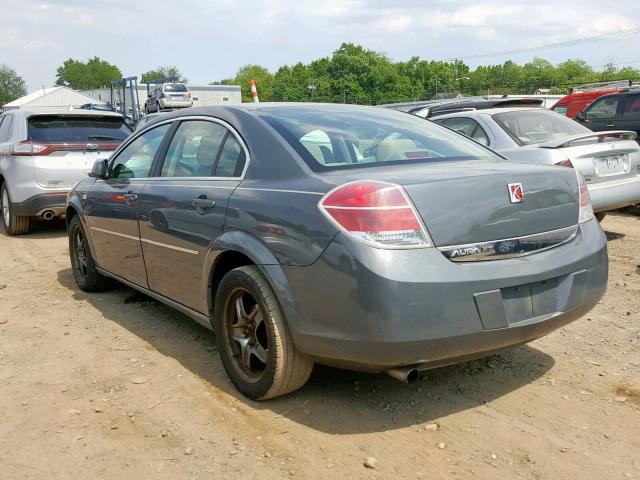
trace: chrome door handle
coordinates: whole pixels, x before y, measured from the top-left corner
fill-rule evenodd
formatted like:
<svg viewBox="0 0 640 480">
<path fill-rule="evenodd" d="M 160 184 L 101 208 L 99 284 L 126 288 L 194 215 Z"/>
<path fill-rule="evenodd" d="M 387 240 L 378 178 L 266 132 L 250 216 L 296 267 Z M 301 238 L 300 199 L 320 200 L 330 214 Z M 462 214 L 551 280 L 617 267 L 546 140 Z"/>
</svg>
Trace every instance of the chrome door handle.
<svg viewBox="0 0 640 480">
<path fill-rule="evenodd" d="M 615 124 L 606 124 L 605 127 L 610 127 L 608 128 L 615 127 Z"/>
<path fill-rule="evenodd" d="M 134 204 L 138 197 L 138 195 L 132 192 L 127 192 L 129 193 L 123 194 L 123 195 L 126 204 L 129 205 Z"/>
<path fill-rule="evenodd" d="M 192 200 L 192 205 L 198 213 L 202 214 L 206 213 L 206 211 L 211 209 L 215 207 L 216 203 L 214 200 L 206 199 L 208 198 L 202 196 Z"/>
</svg>

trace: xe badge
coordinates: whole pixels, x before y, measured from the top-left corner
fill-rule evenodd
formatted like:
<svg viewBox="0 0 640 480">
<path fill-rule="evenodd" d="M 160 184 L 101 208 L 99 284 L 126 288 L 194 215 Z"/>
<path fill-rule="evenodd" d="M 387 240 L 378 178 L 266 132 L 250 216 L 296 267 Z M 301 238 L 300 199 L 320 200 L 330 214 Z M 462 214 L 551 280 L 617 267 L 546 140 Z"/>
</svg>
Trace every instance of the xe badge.
<svg viewBox="0 0 640 480">
<path fill-rule="evenodd" d="M 523 191 L 521 183 L 508 183 L 508 188 L 510 196 L 511 203 L 519 203 L 523 201 Z"/>
</svg>

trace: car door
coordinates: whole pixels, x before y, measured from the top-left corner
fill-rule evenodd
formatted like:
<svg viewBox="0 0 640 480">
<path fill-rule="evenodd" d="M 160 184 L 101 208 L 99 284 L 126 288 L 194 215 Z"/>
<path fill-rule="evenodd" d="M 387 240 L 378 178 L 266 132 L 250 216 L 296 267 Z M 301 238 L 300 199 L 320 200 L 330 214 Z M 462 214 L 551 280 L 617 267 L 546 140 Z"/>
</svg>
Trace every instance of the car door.
<svg viewBox="0 0 640 480">
<path fill-rule="evenodd" d="M 92 240 L 96 262 L 102 268 L 140 286 L 148 288 L 146 272 L 142 252 L 138 222 L 139 195 L 148 179 L 153 162 L 171 125 L 164 124 L 146 132 L 134 139 L 118 152 L 110 162 L 108 179 L 97 179 L 87 194 L 85 216 Z"/>
<path fill-rule="evenodd" d="M 619 109 L 620 95 L 606 95 L 596 100 L 584 110 L 584 119 L 577 121 L 593 131 L 600 131 L 617 129 L 617 123 L 619 119 Z"/>
<path fill-rule="evenodd" d="M 640 137 L 640 93 L 630 94 L 625 96 L 622 102 L 620 119 L 617 125 L 617 129 L 622 130 L 628 130 L 635 131 Z"/>
<path fill-rule="evenodd" d="M 205 294 L 207 281 L 204 265 L 212 244 L 223 231 L 228 201 L 234 189 L 239 185 L 246 161 L 247 152 L 236 132 L 228 125 L 216 120 L 189 119 L 179 122 L 162 162 L 158 162 L 154 177 L 147 182 L 140 199 L 140 228 L 143 250 L 150 289 L 199 312 L 207 314 L 207 299 Z"/>
</svg>

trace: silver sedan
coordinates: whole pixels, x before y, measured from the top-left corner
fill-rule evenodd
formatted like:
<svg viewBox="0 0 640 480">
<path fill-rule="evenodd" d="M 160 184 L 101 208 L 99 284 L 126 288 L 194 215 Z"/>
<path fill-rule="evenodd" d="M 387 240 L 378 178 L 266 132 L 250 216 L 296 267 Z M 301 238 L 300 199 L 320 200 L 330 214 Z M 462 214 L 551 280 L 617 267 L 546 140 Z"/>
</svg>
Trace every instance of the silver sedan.
<svg viewBox="0 0 640 480">
<path fill-rule="evenodd" d="M 540 108 L 525 108 L 519 107 L 466 111 L 440 116 L 432 120 L 471 138 L 508 158 L 513 160 L 573 167 L 580 171 L 586 182 L 596 216 L 601 220 L 608 211 L 640 203 L 640 147 L 635 140 L 635 132 L 621 131 L 593 132 L 574 121 L 552 111 Z"/>
</svg>

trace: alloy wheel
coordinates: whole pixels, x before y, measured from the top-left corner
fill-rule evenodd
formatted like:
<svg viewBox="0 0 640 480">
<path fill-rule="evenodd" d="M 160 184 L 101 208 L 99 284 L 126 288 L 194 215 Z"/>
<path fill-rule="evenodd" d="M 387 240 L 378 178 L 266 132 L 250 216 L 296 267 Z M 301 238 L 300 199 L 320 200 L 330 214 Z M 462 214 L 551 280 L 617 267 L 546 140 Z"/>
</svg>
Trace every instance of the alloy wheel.
<svg viewBox="0 0 640 480">
<path fill-rule="evenodd" d="M 74 266 L 79 275 L 83 278 L 86 278 L 88 271 L 88 262 L 86 249 L 86 245 L 83 233 L 80 229 L 76 229 L 73 239 L 74 254 L 75 260 L 75 264 Z"/>
<path fill-rule="evenodd" d="M 10 210 L 8 194 L 6 187 L 2 190 L 2 213 L 5 226 L 9 226 L 10 220 Z"/>
<path fill-rule="evenodd" d="M 227 347 L 231 352 L 235 369 L 249 382 L 254 383 L 261 379 L 266 369 L 268 360 L 268 337 L 263 314 L 259 305 L 251 293 L 243 288 L 236 288 L 229 296 L 227 303 L 226 320 L 226 339 Z"/>
</svg>

